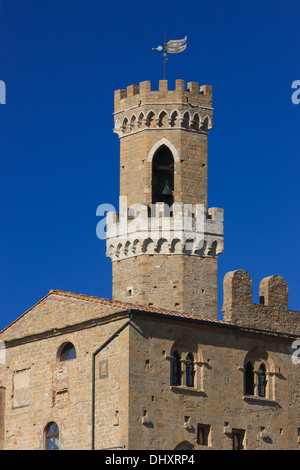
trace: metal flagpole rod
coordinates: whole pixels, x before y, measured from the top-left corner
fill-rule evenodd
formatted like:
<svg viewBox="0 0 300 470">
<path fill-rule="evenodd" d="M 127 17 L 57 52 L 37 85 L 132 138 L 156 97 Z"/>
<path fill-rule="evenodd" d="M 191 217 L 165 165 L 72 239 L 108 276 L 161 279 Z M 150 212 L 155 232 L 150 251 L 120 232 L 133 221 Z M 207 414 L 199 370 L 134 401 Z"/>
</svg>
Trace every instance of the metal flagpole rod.
<svg viewBox="0 0 300 470">
<path fill-rule="evenodd" d="M 165 37 L 164 50 L 163 54 L 164 60 L 164 81 L 166 78 L 166 69 L 167 53 L 167 47 L 166 34 L 165 32 Z"/>
</svg>

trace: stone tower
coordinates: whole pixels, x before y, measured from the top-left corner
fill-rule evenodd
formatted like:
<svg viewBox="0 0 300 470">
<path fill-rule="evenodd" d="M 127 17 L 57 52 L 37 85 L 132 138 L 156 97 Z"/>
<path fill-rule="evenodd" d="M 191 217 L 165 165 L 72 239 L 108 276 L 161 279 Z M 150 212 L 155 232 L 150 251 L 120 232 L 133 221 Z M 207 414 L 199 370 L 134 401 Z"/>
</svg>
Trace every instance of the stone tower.
<svg viewBox="0 0 300 470">
<path fill-rule="evenodd" d="M 146 81 L 115 92 L 114 109 L 115 132 L 120 137 L 120 204 L 119 213 L 111 212 L 107 214 L 107 256 L 112 259 L 113 271 L 113 299 L 127 302 L 204 315 L 213 319 L 217 319 L 217 255 L 223 251 L 223 210 L 218 208 L 207 208 L 207 145 L 208 133 L 212 126 L 212 88 L 206 85 L 199 88 L 199 83 L 189 82 L 186 90 L 184 80 L 176 80 L 175 90 L 169 90 L 167 80 L 161 80 L 158 91 L 152 91 L 150 82 Z"/>
</svg>

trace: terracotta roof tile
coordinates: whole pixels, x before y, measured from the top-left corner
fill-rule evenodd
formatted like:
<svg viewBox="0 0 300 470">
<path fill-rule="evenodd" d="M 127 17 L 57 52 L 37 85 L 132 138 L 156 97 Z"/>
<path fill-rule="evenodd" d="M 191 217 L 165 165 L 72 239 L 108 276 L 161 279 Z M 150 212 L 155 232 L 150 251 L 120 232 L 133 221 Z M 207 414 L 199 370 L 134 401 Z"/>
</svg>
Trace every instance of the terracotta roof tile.
<svg viewBox="0 0 300 470">
<path fill-rule="evenodd" d="M 181 312 L 173 310 L 162 309 L 154 306 L 148 306 L 113 300 L 86 295 L 73 293 L 60 290 L 50 290 L 48 294 L 40 300 L 33 306 L 0 332 L 1 334 L 18 321 L 37 305 L 46 299 L 50 295 L 55 295 L 73 298 L 89 302 L 95 302 L 113 309 L 130 310 L 138 311 L 155 315 L 164 315 L 167 317 L 175 317 L 188 320 L 188 319 L 218 326 L 218 325 L 254 333 L 275 336 L 280 336 L 288 338 L 296 336 L 283 332 L 262 330 L 254 328 L 251 328 L 239 325 L 235 325 L 218 319 L 212 319 L 204 315 L 188 313 L 189 312 Z"/>
<path fill-rule="evenodd" d="M 278 331 L 264 330 L 234 324 L 217 319 L 212 319 L 203 315 L 164 309 L 152 306 L 148 306 L 113 300 L 69 292 L 58 290 L 51 290 L 48 295 L 52 293 L 53 294 L 61 295 L 81 299 L 87 301 L 97 302 L 108 307 L 127 310 L 131 309 L 137 311 L 153 313 L 155 315 L 164 315 L 170 317 L 170 316 L 202 322 L 218 326 L 223 326 L 253 333 L 263 334 L 264 335 L 279 336 L 288 338 L 296 336 L 288 333 Z"/>
</svg>

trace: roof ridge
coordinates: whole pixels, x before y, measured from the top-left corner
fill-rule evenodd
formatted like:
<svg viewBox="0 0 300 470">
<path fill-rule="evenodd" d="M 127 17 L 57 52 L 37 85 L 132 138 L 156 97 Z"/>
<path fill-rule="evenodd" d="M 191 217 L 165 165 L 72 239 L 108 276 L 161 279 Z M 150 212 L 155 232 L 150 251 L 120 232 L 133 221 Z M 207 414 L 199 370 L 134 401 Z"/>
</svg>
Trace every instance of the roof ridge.
<svg viewBox="0 0 300 470">
<path fill-rule="evenodd" d="M 216 319 L 212 319 L 204 315 L 194 313 L 182 312 L 175 310 L 170 310 L 152 306 L 148 306 L 141 304 L 137 304 L 93 296 L 85 294 L 81 294 L 55 289 L 51 289 L 49 292 L 33 305 L 0 331 L 0 335 L 16 323 L 50 295 L 60 295 L 68 297 L 71 297 L 83 300 L 97 302 L 108 307 L 114 308 L 119 307 L 126 309 L 138 310 L 155 314 L 159 314 L 181 318 L 191 319 L 208 322 L 216 324 L 227 324 L 222 320 Z"/>
<path fill-rule="evenodd" d="M 148 306 L 104 298 L 82 294 L 78 294 L 61 290 L 54 290 L 52 289 L 43 297 L 6 327 L 0 331 L 0 336 L 3 333 L 27 314 L 35 307 L 46 299 L 51 294 L 77 298 L 83 300 L 99 302 L 103 305 L 113 307 L 111 308 L 122 307 L 125 309 L 129 309 L 156 314 L 160 314 L 171 317 L 194 320 L 201 322 L 223 326 L 226 326 L 256 333 L 273 335 L 277 336 L 292 337 L 297 336 L 285 333 L 279 331 L 263 330 L 237 325 L 218 319 L 212 319 L 203 315 L 192 313 L 164 309 L 152 306 Z"/>
<path fill-rule="evenodd" d="M 141 304 L 137 304 L 116 300 L 87 295 L 88 294 L 81 294 L 59 290 L 50 290 L 49 294 L 63 295 L 70 297 L 75 297 L 84 300 L 92 301 L 96 301 L 108 306 L 115 307 L 123 307 L 156 313 L 166 313 L 170 314 L 174 316 L 197 319 L 202 320 L 209 321 L 215 323 L 226 323 L 222 320 L 217 319 L 215 320 L 210 318 L 204 315 L 196 314 L 195 313 L 183 312 L 175 310 L 165 309 L 153 306 L 148 306 Z"/>
</svg>

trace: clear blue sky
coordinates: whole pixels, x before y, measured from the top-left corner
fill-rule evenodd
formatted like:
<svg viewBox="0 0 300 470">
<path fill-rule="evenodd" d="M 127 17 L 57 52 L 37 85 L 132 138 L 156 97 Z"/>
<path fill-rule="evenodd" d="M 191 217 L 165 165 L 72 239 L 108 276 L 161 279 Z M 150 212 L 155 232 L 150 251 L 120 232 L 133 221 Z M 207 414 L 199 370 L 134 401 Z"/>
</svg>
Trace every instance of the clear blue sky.
<svg viewBox="0 0 300 470">
<path fill-rule="evenodd" d="M 300 257 L 298 242 L 300 229 L 299 214 L 300 191 L 299 186 L 300 106 L 291 102 L 291 83 L 300 78 L 299 44 L 300 40 L 300 4 L 298 0 L 253 0 L 246 2 L 241 0 L 163 1 L 143 2 L 139 0 L 106 2 L 97 0 L 0 0 L 0 79 L 6 83 L 8 104 L 0 106 L 1 206 L 0 296 L 1 300 L 0 329 L 6 326 L 53 289 L 111 298 L 111 261 L 105 257 L 105 242 L 96 238 L 96 207 L 105 202 L 118 207 L 119 179 L 119 140 L 113 132 L 113 90 L 150 79 L 155 90 L 163 72 L 162 61 L 152 49 L 163 43 L 165 31 L 168 39 L 179 39 L 188 36 L 188 47 L 185 52 L 171 57 L 166 66 L 170 89 L 177 78 L 213 85 L 214 127 L 209 136 L 209 206 L 223 207 L 225 212 L 225 252 L 219 258 L 219 302 L 222 307 L 222 281 L 225 273 L 235 269 L 246 269 L 252 277 L 254 290 L 253 301 L 258 302 L 258 284 L 263 277 L 278 273 L 287 279 L 290 289 L 289 308 L 300 309 L 299 266 Z"/>
</svg>

